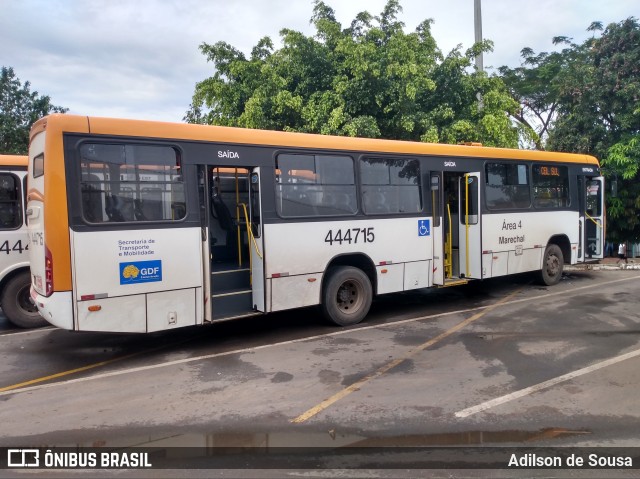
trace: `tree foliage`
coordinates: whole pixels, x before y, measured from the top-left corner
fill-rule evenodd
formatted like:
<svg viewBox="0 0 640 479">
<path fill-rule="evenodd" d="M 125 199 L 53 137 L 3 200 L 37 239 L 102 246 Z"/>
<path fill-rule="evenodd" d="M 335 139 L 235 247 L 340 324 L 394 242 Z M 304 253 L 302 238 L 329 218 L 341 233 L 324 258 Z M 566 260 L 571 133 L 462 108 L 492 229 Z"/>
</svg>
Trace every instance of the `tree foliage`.
<svg viewBox="0 0 640 479">
<path fill-rule="evenodd" d="M 582 47 L 587 64 L 576 68 L 578 73 L 571 84 L 567 84 L 560 97 L 560 114 L 549 140 L 549 147 L 562 150 L 577 150 L 593 154 L 601 159 L 603 170 L 611 183 L 616 183 L 616 188 L 608 198 L 609 237 L 614 240 L 640 240 L 640 219 L 638 213 L 640 209 L 640 87 L 640 25 L 636 19 L 630 18 L 624 21 L 608 25 L 600 38 L 589 39 Z"/>
<path fill-rule="evenodd" d="M 520 110 L 514 117 L 528 133 L 525 142 L 529 140 L 536 148 L 593 154 L 600 159 L 605 174 L 613 188 L 607 198 L 608 236 L 611 240 L 640 240 L 640 115 L 640 26 L 634 17 L 617 23 L 612 23 L 603 30 L 602 22 L 593 22 L 587 30 L 595 35 L 578 45 L 566 37 L 555 37 L 554 43 L 565 47 L 559 52 L 535 54 L 530 48 L 522 51 L 524 61 L 521 67 L 513 69 L 502 67 L 500 71 L 513 96 L 520 104 Z"/>
<path fill-rule="evenodd" d="M 398 0 L 389 0 L 380 15 L 376 16 L 361 11 L 346 29 L 336 20 L 334 10 L 321 0 L 315 0 L 311 21 L 316 35 L 308 36 L 294 30 L 284 29 L 280 32 L 282 47 L 276 50 L 270 38 L 262 38 L 248 56 L 225 42 L 204 43 L 199 47 L 215 68 L 214 74 L 196 85 L 191 106 L 184 119 L 189 122 L 254 128 L 364 137 L 452 143 L 463 141 L 476 141 L 495 146 L 517 146 L 518 132 L 508 117 L 518 109 L 501 80 L 472 70 L 473 60 L 477 52 L 491 50 L 491 42 L 487 41 L 477 44 L 463 54 L 460 46 L 444 56 L 431 35 L 431 19 L 424 20 L 412 33 L 405 33 L 404 24 L 397 19 L 401 8 Z"/>
<path fill-rule="evenodd" d="M 2 67 L 0 83 L 0 153 L 7 154 L 26 154 L 28 150 L 30 128 L 33 123 L 40 118 L 54 112 L 65 113 L 67 109 L 52 105 L 49 96 L 40 96 L 37 91 L 30 92 L 30 84 L 27 80 L 23 85 L 15 75 L 13 68 L 9 67 Z"/>
</svg>

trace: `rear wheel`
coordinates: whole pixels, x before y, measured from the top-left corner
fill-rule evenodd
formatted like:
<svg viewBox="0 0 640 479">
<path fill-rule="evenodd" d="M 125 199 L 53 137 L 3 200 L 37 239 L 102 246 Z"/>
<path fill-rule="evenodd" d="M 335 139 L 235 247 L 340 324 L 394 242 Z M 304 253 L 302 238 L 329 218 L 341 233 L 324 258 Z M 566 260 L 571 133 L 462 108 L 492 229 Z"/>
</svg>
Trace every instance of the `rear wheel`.
<svg viewBox="0 0 640 479">
<path fill-rule="evenodd" d="M 372 300 L 372 288 L 370 280 L 362 270 L 354 267 L 341 266 L 330 269 L 324 286 L 322 306 L 324 315 L 329 321 L 341 326 L 347 326 L 356 324 L 363 320 L 370 308 Z"/>
<path fill-rule="evenodd" d="M 560 280 L 562 275 L 564 262 L 563 255 L 560 247 L 554 244 L 549 244 L 545 250 L 540 278 L 542 284 L 549 286 L 557 284 Z"/>
<path fill-rule="evenodd" d="M 30 295 L 30 288 L 31 280 L 29 271 L 24 271 L 15 275 L 6 283 L 4 288 L 0 297 L 0 304 L 4 313 L 10 322 L 19 327 L 26 328 L 31 328 L 44 326 L 49 323 L 39 314 L 36 306 L 31 302 Z"/>
</svg>

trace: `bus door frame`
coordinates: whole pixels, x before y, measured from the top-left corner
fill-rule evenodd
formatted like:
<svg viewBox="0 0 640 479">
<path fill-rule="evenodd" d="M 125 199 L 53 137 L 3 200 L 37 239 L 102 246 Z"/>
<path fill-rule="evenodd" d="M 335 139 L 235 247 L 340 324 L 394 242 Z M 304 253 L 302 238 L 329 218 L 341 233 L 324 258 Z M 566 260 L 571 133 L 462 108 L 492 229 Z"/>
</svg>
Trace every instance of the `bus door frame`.
<svg viewBox="0 0 640 479">
<path fill-rule="evenodd" d="M 200 207 L 201 237 L 202 241 L 202 248 L 203 280 L 202 297 L 203 305 L 202 309 L 203 313 L 203 323 L 210 323 L 212 320 L 211 297 L 211 258 L 210 231 L 210 226 L 209 222 L 210 214 L 209 188 L 208 169 L 208 165 L 198 165 L 198 184 Z"/>
<path fill-rule="evenodd" d="M 431 172 L 430 177 L 430 188 L 432 207 L 432 227 L 433 249 L 433 283 L 436 285 L 444 285 L 445 281 L 445 258 L 443 229 L 445 224 L 444 217 L 444 206 L 443 177 L 442 172 Z"/>
<path fill-rule="evenodd" d="M 602 259 L 604 256 L 604 221 L 605 210 L 604 177 L 600 176 L 596 177 L 591 177 L 585 176 L 580 178 L 579 184 L 580 186 L 580 208 L 579 219 L 580 239 L 578 247 L 578 256 L 577 260 L 579 262 L 591 259 Z M 589 196 L 595 196 L 598 203 L 598 211 L 594 213 L 589 204 Z"/>
<path fill-rule="evenodd" d="M 458 197 L 459 213 L 459 265 L 459 278 L 482 279 L 482 220 L 480 199 L 481 195 L 481 172 L 469 172 L 462 175 L 459 179 Z M 467 209 L 475 203 L 475 214 Z M 476 184 L 475 190 L 470 186 Z"/>
<path fill-rule="evenodd" d="M 248 229 L 251 233 L 249 238 L 251 286 L 252 292 L 252 300 L 254 309 L 261 312 L 265 312 L 265 285 L 264 262 L 264 235 L 262 205 L 262 195 L 261 174 L 260 167 L 256 167 L 251 170 L 249 177 L 249 222 Z M 259 222 L 255 224 L 255 231 L 253 219 L 258 218 Z"/>
</svg>

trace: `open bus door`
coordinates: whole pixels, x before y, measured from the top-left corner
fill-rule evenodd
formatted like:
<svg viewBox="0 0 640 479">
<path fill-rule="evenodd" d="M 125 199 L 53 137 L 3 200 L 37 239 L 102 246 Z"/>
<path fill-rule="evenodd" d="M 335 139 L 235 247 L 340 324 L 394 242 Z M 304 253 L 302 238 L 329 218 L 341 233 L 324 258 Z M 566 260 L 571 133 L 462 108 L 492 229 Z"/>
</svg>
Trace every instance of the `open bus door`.
<svg viewBox="0 0 640 479">
<path fill-rule="evenodd" d="M 263 248 L 263 236 L 260 188 L 260 168 L 249 169 L 232 166 L 215 166 L 209 170 L 209 180 L 210 216 L 208 220 L 209 227 L 210 265 L 211 320 L 215 321 L 254 315 L 265 311 Z"/>
<path fill-rule="evenodd" d="M 465 174 L 459 178 L 459 186 L 458 190 L 459 204 L 459 278 L 482 279 L 482 260 L 480 198 L 480 172 L 474 172 Z"/>
<path fill-rule="evenodd" d="M 252 298 L 253 307 L 256 311 L 265 312 L 264 262 L 263 251 L 263 231 L 261 219 L 262 215 L 260 188 L 261 181 L 260 168 L 254 168 L 250 176 L 249 197 L 249 226 L 248 230 L 249 234 L 250 263 Z"/>
<path fill-rule="evenodd" d="M 578 261 L 582 261 L 592 259 L 601 259 L 604 255 L 604 177 L 595 177 L 593 178 L 585 178 L 581 191 L 580 212 L 580 243 L 578 251 Z"/>
<path fill-rule="evenodd" d="M 440 173 L 433 172 L 430 177 L 430 187 L 432 206 L 433 217 L 432 224 L 433 248 L 433 284 L 440 286 L 445 285 L 445 257 L 443 233 L 444 222 L 442 217 L 443 213 L 443 197 L 442 178 Z"/>
</svg>

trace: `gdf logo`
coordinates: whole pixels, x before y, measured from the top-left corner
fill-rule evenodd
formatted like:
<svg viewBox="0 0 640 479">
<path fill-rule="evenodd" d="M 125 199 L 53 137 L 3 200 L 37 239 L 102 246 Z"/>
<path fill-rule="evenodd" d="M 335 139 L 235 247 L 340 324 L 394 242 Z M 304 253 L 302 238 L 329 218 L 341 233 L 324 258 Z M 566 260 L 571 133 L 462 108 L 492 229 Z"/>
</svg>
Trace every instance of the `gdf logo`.
<svg viewBox="0 0 640 479">
<path fill-rule="evenodd" d="M 120 279 L 120 285 L 126 285 L 162 281 L 162 260 L 153 260 L 149 261 L 129 262 L 119 263 Z"/>
</svg>

